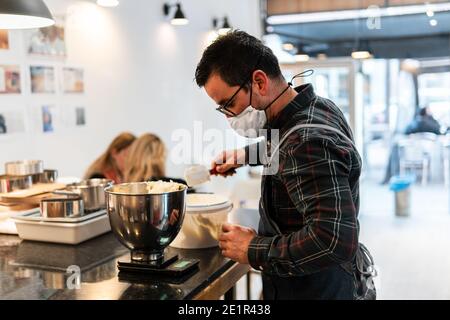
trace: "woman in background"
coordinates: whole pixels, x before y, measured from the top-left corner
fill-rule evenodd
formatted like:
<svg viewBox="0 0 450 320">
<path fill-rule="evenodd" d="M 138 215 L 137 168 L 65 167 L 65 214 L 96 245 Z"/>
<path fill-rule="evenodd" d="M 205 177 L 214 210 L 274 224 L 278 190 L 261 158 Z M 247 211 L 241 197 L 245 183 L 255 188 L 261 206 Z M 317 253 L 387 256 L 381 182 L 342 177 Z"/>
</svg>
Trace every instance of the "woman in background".
<svg viewBox="0 0 450 320">
<path fill-rule="evenodd" d="M 154 181 L 159 180 L 176 182 L 186 184 L 185 180 L 174 178 L 166 177 L 166 173 L 165 166 L 167 154 L 166 148 L 162 140 L 156 135 L 149 133 L 144 134 L 134 141 L 125 160 L 124 182 L 131 182 Z"/>
<path fill-rule="evenodd" d="M 119 183 L 123 182 L 125 164 L 125 160 L 128 154 L 130 147 L 136 138 L 132 133 L 125 132 L 118 135 L 111 143 L 103 154 L 97 159 L 94 162 L 88 169 L 85 175 L 84 179 L 103 178 L 114 180 L 114 183 Z"/>
</svg>

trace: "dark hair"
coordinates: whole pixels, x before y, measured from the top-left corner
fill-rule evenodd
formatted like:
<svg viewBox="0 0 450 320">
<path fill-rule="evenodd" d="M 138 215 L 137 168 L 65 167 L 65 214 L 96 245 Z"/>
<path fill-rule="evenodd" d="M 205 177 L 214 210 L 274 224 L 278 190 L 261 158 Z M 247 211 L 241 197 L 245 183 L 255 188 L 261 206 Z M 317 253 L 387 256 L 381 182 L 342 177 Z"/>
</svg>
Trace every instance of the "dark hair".
<svg viewBox="0 0 450 320">
<path fill-rule="evenodd" d="M 235 30 L 218 37 L 204 52 L 201 59 L 196 68 L 195 77 L 197 83 L 199 87 L 203 87 L 210 77 L 212 73 L 216 73 L 230 86 L 238 86 L 250 80 L 251 72 L 257 69 L 264 71 L 271 79 L 282 77 L 281 71 L 276 57 L 270 48 L 266 47 L 261 41 L 243 31 Z"/>
<path fill-rule="evenodd" d="M 424 107 L 420 109 L 418 113 L 420 116 L 426 116 L 428 113 L 427 107 Z"/>
</svg>

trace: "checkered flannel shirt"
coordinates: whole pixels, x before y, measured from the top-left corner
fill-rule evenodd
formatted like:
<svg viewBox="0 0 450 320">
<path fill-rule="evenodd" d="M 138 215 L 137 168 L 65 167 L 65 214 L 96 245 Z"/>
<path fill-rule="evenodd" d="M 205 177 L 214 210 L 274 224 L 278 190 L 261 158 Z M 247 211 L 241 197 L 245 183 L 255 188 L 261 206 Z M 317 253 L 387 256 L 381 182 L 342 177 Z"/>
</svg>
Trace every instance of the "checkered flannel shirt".
<svg viewBox="0 0 450 320">
<path fill-rule="evenodd" d="M 295 130 L 280 147 L 278 172 L 270 177 L 263 176 L 262 183 L 265 190 L 261 200 L 269 205 L 259 213 L 266 216 L 279 227 L 276 233 L 260 234 L 251 241 L 248 250 L 249 263 L 253 268 L 261 270 L 265 273 L 284 277 L 289 276 L 301 276 L 317 272 L 333 266 L 351 261 L 355 254 L 358 246 L 359 224 L 357 219 L 359 208 L 359 178 L 361 170 L 361 159 L 355 147 L 336 133 L 322 129 L 310 128 Z M 315 95 L 312 84 L 306 84 L 294 89 L 299 93 L 281 112 L 276 119 L 266 125 L 266 129 L 279 129 L 280 139 L 289 129 L 298 124 L 325 124 L 337 129 L 353 140 L 351 130 L 341 110 L 330 100 Z M 247 147 L 247 156 L 250 148 L 256 148 L 255 144 Z"/>
</svg>

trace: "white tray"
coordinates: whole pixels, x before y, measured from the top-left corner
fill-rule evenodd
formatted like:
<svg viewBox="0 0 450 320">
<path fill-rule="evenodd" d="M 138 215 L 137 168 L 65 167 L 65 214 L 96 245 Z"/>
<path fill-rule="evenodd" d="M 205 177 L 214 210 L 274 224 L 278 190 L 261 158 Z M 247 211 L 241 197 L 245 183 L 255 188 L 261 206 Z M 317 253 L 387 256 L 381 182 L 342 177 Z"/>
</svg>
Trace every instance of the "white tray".
<svg viewBox="0 0 450 320">
<path fill-rule="evenodd" d="M 108 216 L 105 212 L 104 214 L 81 222 L 75 223 L 36 221 L 23 220 L 17 217 L 12 218 L 15 222 L 19 237 L 25 240 L 70 244 L 77 244 L 105 233 L 111 230 Z"/>
<path fill-rule="evenodd" d="M 74 218 L 50 218 L 42 217 L 40 213 L 40 208 L 33 210 L 35 211 L 30 211 L 13 216 L 14 219 L 25 221 L 33 221 L 38 222 L 42 221 L 54 223 L 56 222 L 67 223 L 78 223 L 98 217 L 98 216 L 106 214 L 106 210 L 102 210 L 91 213 L 86 214 L 80 217 Z"/>
</svg>

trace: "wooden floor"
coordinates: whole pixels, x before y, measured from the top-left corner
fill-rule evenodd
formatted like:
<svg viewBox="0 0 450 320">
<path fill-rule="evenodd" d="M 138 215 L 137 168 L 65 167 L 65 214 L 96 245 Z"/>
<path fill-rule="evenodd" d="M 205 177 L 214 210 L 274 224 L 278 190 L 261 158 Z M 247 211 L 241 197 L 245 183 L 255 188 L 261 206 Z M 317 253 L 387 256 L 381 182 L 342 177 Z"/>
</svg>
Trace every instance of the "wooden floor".
<svg viewBox="0 0 450 320">
<path fill-rule="evenodd" d="M 396 217 L 394 210 L 394 196 L 387 186 L 370 180 L 362 182 L 361 191 L 361 201 L 360 220 L 361 228 L 360 239 L 371 251 L 374 257 L 379 276 L 376 280 L 378 299 L 417 299 L 421 300 L 434 299 L 450 299 L 450 217 L 448 191 L 443 185 L 433 185 L 425 187 L 415 186 L 411 189 L 412 195 L 412 202 L 411 215 L 407 217 Z M 261 284 L 259 276 L 252 276 L 251 299 L 259 299 L 261 290 Z M 246 282 L 243 278 L 237 285 L 236 299 L 246 299 Z"/>
</svg>

